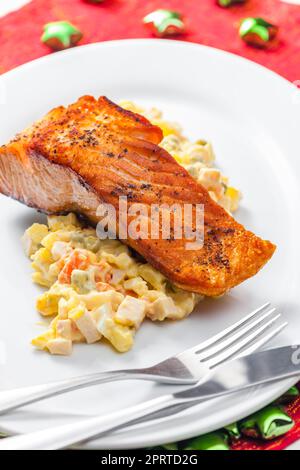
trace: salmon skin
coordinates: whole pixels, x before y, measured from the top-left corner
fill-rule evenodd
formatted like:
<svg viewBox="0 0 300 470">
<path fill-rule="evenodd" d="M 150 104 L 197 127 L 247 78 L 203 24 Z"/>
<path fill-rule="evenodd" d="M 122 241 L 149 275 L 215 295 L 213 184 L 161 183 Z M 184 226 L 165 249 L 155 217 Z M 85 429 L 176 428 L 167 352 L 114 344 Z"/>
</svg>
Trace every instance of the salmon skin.
<svg viewBox="0 0 300 470">
<path fill-rule="evenodd" d="M 198 204 L 204 204 L 204 243 L 201 249 L 187 249 L 187 238 L 177 239 L 171 236 L 167 239 L 141 239 L 129 238 L 124 241 L 176 285 L 183 289 L 209 296 L 218 296 L 257 273 L 271 257 L 275 249 L 273 244 L 258 237 L 233 219 L 224 209 L 211 199 L 206 189 L 194 180 L 159 144 L 162 138 L 162 131 L 142 116 L 123 109 L 104 97 L 97 99 L 90 96 L 83 96 L 75 103 L 67 107 L 59 107 L 52 110 L 42 119 L 18 135 L 10 142 L 0 148 L 0 192 L 48 214 L 72 212 L 81 214 L 95 224 L 99 219 L 96 214 L 97 208 L 103 202 L 112 204 L 118 212 L 119 196 L 127 196 L 128 208 L 134 203 L 143 203 L 148 207 L 152 204 L 192 204 L 194 208 Z"/>
</svg>

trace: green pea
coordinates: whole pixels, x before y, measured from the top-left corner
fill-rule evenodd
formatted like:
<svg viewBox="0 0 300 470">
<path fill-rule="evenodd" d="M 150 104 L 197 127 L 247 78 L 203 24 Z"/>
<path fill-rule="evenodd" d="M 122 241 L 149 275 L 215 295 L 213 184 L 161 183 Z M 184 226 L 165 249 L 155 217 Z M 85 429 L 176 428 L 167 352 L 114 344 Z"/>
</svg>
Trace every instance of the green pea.
<svg viewBox="0 0 300 470">
<path fill-rule="evenodd" d="M 90 289 L 89 287 L 90 281 L 90 277 L 88 272 L 81 270 L 74 269 L 71 275 L 71 284 L 73 288 L 75 288 L 78 293 L 83 294 L 88 293 Z"/>
<path fill-rule="evenodd" d="M 85 239 L 84 235 L 82 233 L 78 232 L 73 232 L 71 236 L 71 242 L 76 243 L 74 244 L 79 244 L 84 245 Z"/>
</svg>

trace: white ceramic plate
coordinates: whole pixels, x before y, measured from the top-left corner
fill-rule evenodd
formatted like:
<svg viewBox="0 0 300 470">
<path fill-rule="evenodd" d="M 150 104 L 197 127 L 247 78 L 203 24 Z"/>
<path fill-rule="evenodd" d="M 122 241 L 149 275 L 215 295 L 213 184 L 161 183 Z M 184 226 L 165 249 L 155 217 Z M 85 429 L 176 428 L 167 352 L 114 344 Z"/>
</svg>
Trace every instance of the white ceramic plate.
<svg viewBox="0 0 300 470">
<path fill-rule="evenodd" d="M 0 138 L 1 144 L 56 105 L 67 104 L 83 94 L 106 95 L 114 100 L 128 99 L 164 110 L 167 118 L 182 123 L 191 138 L 205 137 L 213 142 L 218 163 L 233 184 L 242 189 L 244 196 L 237 218 L 252 230 L 276 243 L 278 248 L 272 260 L 257 276 L 238 287 L 222 299 L 201 302 L 197 311 L 185 321 L 161 324 L 147 323 L 140 329 L 133 350 L 121 356 L 104 344 L 76 346 L 72 357 L 56 357 L 32 350 L 29 340 L 43 329 L 36 324 L 40 319 L 33 306 L 39 289 L 31 283 L 29 263 L 21 251 L 20 236 L 29 225 L 42 217 L 38 213 L 4 197 L 0 197 L 1 228 L 0 235 L 1 257 L 0 271 L 1 281 L 0 378 L 2 388 L 21 386 L 110 369 L 145 366 L 198 343 L 219 331 L 264 302 L 271 300 L 282 312 L 289 326 L 271 346 L 299 342 L 300 319 L 299 312 L 299 172 L 299 102 L 297 92 L 291 84 L 268 70 L 233 55 L 205 47 L 166 40 L 130 40 L 91 45 L 52 55 L 25 65 L 1 77 Z M 147 446 L 186 438 L 216 429 L 257 410 L 281 394 L 291 384 L 290 380 L 209 402 L 157 425 L 135 427 L 86 444 L 87 448 L 129 448 Z M 12 432 L 23 432 L 47 427 L 122 408 L 172 390 L 142 382 L 121 382 L 92 388 L 46 401 L 0 418 L 1 427 Z"/>
</svg>

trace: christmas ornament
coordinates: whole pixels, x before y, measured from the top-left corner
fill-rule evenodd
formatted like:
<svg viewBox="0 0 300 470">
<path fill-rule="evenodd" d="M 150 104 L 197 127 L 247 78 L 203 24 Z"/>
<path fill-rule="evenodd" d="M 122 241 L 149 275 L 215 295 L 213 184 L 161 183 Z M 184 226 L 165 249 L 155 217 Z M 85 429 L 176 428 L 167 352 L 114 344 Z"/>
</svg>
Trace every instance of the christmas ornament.
<svg viewBox="0 0 300 470">
<path fill-rule="evenodd" d="M 261 18 L 253 18 L 249 17 L 242 20 L 239 30 L 239 34 L 242 39 L 248 44 L 258 47 L 262 48 L 267 47 L 274 45 L 275 41 L 278 31 L 278 27 L 268 22 Z"/>
<path fill-rule="evenodd" d="M 104 0 L 84 0 L 84 2 L 89 3 L 96 4 L 103 3 Z"/>
<path fill-rule="evenodd" d="M 149 26 L 149 27 L 154 34 L 159 37 L 170 36 L 176 35 L 181 33 L 185 31 L 185 26 L 183 21 L 182 16 L 179 12 L 172 11 L 170 10 L 160 9 L 150 13 L 143 18 L 143 23 Z"/>
<path fill-rule="evenodd" d="M 197 437 L 189 441 L 187 445 L 185 446 L 183 450 L 228 450 L 230 449 L 228 445 L 228 439 L 225 433 L 219 432 L 215 432 L 207 434 Z"/>
<path fill-rule="evenodd" d="M 228 433 L 229 438 L 232 440 L 236 440 L 240 438 L 241 436 L 241 434 L 239 430 L 237 422 L 232 424 L 227 426 L 223 429 Z"/>
<path fill-rule="evenodd" d="M 273 439 L 289 431 L 294 425 L 294 421 L 285 413 L 281 407 L 271 405 L 260 411 L 241 421 L 239 425 L 242 434 L 248 437 L 261 438 L 268 440 Z"/>
<path fill-rule="evenodd" d="M 229 7 L 235 4 L 239 4 L 244 3 L 248 0 L 216 0 L 218 5 L 222 7 Z"/>
<path fill-rule="evenodd" d="M 275 403 L 278 404 L 286 404 L 290 403 L 296 398 L 300 396 L 300 393 L 297 387 L 295 386 L 293 386 L 283 395 L 277 399 Z"/>
<path fill-rule="evenodd" d="M 79 42 L 82 37 L 82 33 L 74 26 L 70 23 L 66 21 L 57 21 L 55 22 L 47 23 L 44 27 L 44 32 L 41 38 L 41 41 L 52 49 L 55 50 L 61 50 L 69 48 L 75 45 Z"/>
</svg>

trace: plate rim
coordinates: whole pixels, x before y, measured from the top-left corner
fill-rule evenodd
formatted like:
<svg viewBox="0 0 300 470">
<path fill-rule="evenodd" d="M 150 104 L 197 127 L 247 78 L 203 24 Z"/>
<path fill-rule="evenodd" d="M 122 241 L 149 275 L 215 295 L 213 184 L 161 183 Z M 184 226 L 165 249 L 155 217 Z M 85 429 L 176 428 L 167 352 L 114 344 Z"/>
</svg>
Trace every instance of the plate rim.
<svg viewBox="0 0 300 470">
<path fill-rule="evenodd" d="M 216 56 L 225 57 L 237 63 L 243 63 L 249 67 L 255 69 L 269 77 L 272 75 L 274 79 L 278 80 L 291 90 L 295 88 L 293 84 L 285 78 L 260 64 L 234 53 L 195 43 L 177 40 L 159 39 L 124 39 L 118 40 L 106 41 L 83 45 L 67 50 L 61 51 L 38 58 L 17 67 L 1 75 L 0 80 L 5 80 L 18 74 L 45 63 L 59 61 L 67 54 L 75 57 L 79 54 L 84 54 L 86 50 L 98 49 L 110 47 L 118 47 L 118 45 L 141 46 L 164 44 L 174 48 L 178 47 L 185 48 L 200 49 Z M 277 382 L 267 395 L 266 401 L 264 405 L 254 405 L 248 408 L 247 412 L 241 412 L 238 419 L 242 418 L 266 405 L 279 396 L 287 389 L 298 381 L 294 379 L 286 379 L 285 381 Z M 103 447 L 97 445 L 98 440 L 93 440 L 84 445 L 76 446 L 76 448 L 85 449 L 96 449 L 107 448 L 107 446 Z M 181 436 L 176 439 L 181 440 L 196 436 L 195 431 L 187 432 L 184 435 L 178 431 L 177 434 Z M 137 445 L 128 443 L 126 446 L 114 446 L 112 442 L 111 449 L 122 449 L 137 448 Z M 5 430 L 10 434 L 14 433 L 13 429 L 8 429 L 1 426 L 1 429 Z M 150 445 L 158 445 L 158 440 L 154 438 Z M 145 447 L 147 444 L 143 444 L 138 447 Z M 220 426 L 213 428 L 217 430 Z M 276 389 L 275 385 L 279 386 Z M 229 423 L 223 424 L 223 426 Z"/>
<path fill-rule="evenodd" d="M 248 64 L 248 66 L 260 69 L 264 73 L 270 74 L 284 82 L 289 86 L 295 89 L 296 88 L 293 83 L 283 76 L 259 63 L 235 53 L 221 49 L 206 45 L 188 41 L 184 41 L 177 39 L 147 38 L 130 38 L 126 39 L 118 39 L 92 43 L 79 45 L 65 50 L 51 52 L 46 55 L 39 57 L 18 66 L 0 75 L 0 79 L 16 74 L 23 70 L 29 69 L 39 63 L 55 60 L 65 55 L 75 55 L 78 53 L 84 53 L 84 50 L 102 47 L 116 47 L 120 44 L 137 45 L 143 46 L 149 44 L 167 44 L 172 47 L 187 47 L 206 50 L 214 54 L 221 56 L 225 55 L 231 58 L 232 60 L 241 61 Z"/>
</svg>

